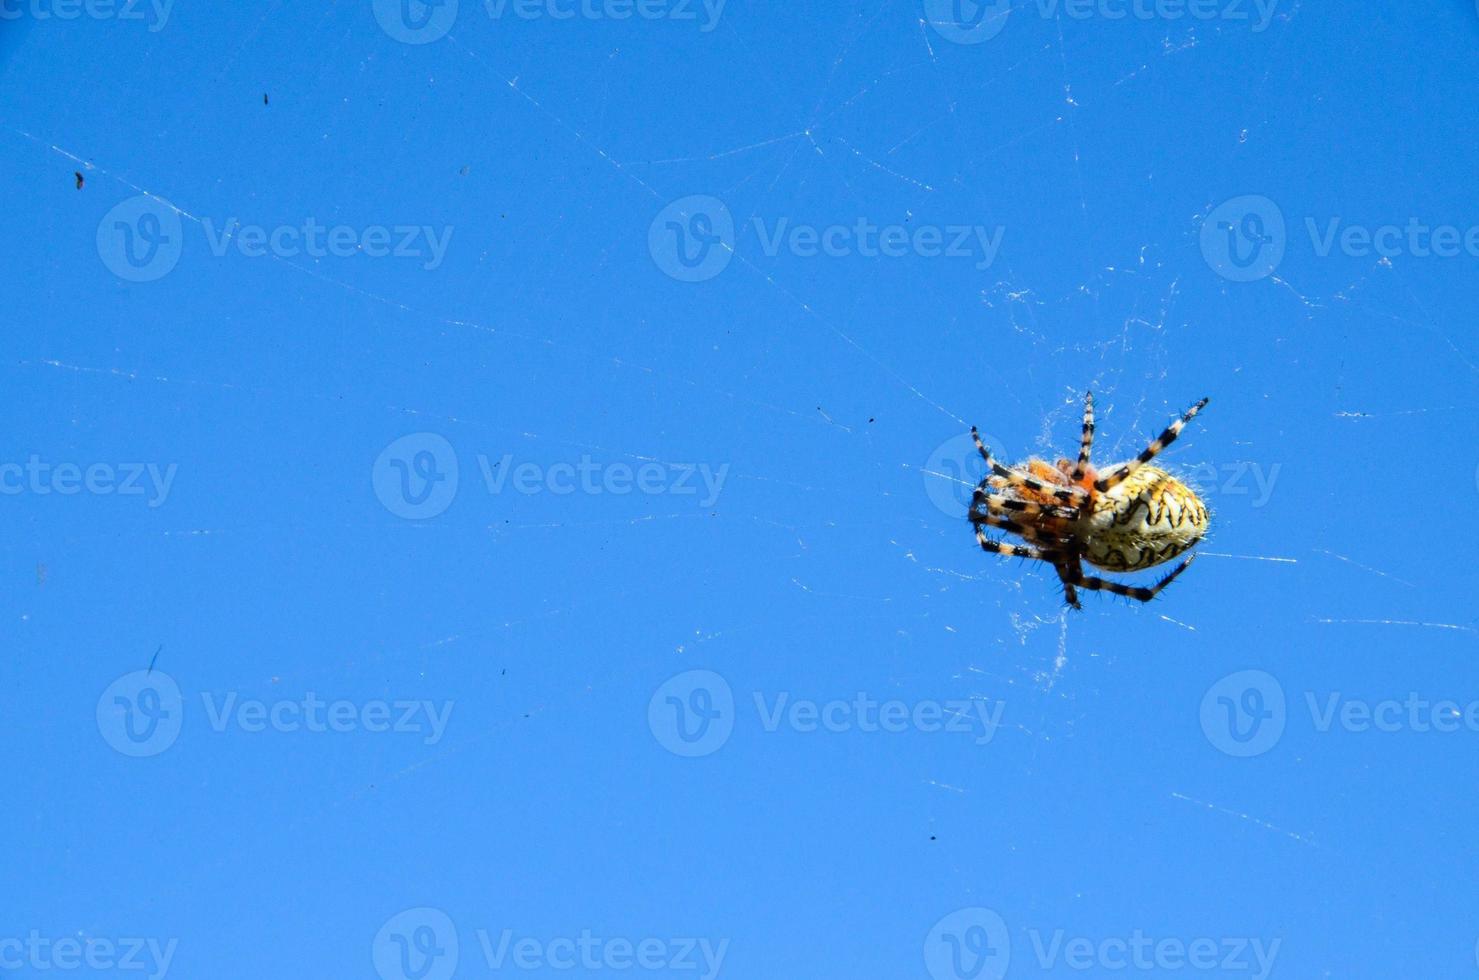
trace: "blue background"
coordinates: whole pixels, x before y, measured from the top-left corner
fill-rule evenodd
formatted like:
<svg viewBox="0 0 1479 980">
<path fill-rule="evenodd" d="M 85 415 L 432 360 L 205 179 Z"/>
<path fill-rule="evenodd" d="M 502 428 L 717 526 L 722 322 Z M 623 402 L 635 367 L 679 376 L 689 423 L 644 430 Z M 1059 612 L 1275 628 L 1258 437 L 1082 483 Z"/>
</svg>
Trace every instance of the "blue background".
<svg viewBox="0 0 1479 980">
<path fill-rule="evenodd" d="M 1035 956 L 1033 938 L 1278 939 L 1277 976 L 1467 976 L 1477 972 L 1472 768 L 1479 732 L 1319 730 L 1307 700 L 1479 699 L 1473 587 L 1477 256 L 1317 254 L 1305 223 L 1479 225 L 1473 128 L 1479 22 L 1472 4 L 1279 4 L 1264 31 L 1248 20 L 1044 15 L 1029 2 L 961 44 L 919 3 L 730 2 L 710 31 L 698 20 L 522 17 L 465 0 L 446 34 L 417 45 L 392 38 L 370 4 L 175 4 L 162 24 L 92 14 L 65 20 L 41 0 L 0 24 L 3 462 L 177 465 L 168 496 L 7 492 L 4 508 L 0 937 L 178 939 L 172 976 L 396 976 L 376 933 L 403 909 L 441 909 L 461 940 L 457 976 L 488 975 L 475 935 L 729 940 L 722 977 L 950 977 L 925 937 L 957 909 L 988 908 L 1006 925 L 1010 976 L 1085 974 Z M 1196 397 L 1213 401 L 1165 459 L 1199 484 L 1216 517 L 1203 557 L 1152 606 L 1095 595 L 1065 615 L 1052 572 L 979 552 L 954 480 L 979 478 L 961 435 L 976 423 L 1009 458 L 1072 451 L 1083 389 L 1100 398 L 1100 461 L 1126 458 Z M 453 702 L 446 734 L 214 730 L 201 699 L 303 700 Z M 766 731 L 755 698 L 1002 704 L 1001 727 L 987 745 L 950 731 Z M 298 227 L 450 227 L 446 258 L 213 254 L 205 223 Z M 986 269 L 969 256 L 766 253 L 755 225 L 851 226 L 1001 227 L 1001 251 Z M 489 492 L 477 456 L 520 463 L 729 467 L 720 494 Z M 460 467 L 456 496 L 442 514 L 407 520 L 381 501 L 373 472 L 388 444 L 416 432 L 447 439 Z M 178 740 L 141 759 L 116 750 L 98 699 L 161 648 L 155 668 L 183 692 Z M 728 740 L 697 759 L 676 754 L 648 704 L 670 678 L 698 668 L 720 674 L 734 697 Z M 1287 225 L 1276 271 L 1243 283 L 1203 249 L 1203 220 L 1240 194 L 1271 201 Z M 692 194 L 722 200 L 736 226 L 717 276 L 681 282 L 648 232 L 663 208 Z M 182 209 L 178 263 L 152 282 L 118 276 L 105 215 L 143 192 Z M 1258 697 L 1287 699 L 1285 726 L 1265 752 L 1243 759 L 1202 698 L 1226 675 L 1265 670 Z"/>
</svg>

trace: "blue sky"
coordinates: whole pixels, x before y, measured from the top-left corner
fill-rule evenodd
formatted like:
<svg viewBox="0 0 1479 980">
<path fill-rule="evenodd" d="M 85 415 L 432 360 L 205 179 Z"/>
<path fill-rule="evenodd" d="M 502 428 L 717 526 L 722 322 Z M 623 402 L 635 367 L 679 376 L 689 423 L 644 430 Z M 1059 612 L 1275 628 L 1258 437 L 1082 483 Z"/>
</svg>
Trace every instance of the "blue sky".
<svg viewBox="0 0 1479 980">
<path fill-rule="evenodd" d="M 7 198 L 0 506 L 6 515 L 0 708 L 6 722 L 0 972 L 237 977 L 455 977 L 596 973 L 705 977 L 1400 976 L 1479 975 L 1468 767 L 1479 732 L 1473 576 L 1479 239 L 1472 123 L 1479 16 L 1468 1 L 1363 8 L 1282 0 L 773 3 L 592 0 L 222 5 L 8 0 L 0 7 L 0 166 Z M 1006 459 L 1070 452 L 1085 389 L 1099 398 L 1099 460 L 1125 459 L 1196 398 L 1212 401 L 1164 459 L 1201 490 L 1215 517 L 1199 561 L 1149 607 L 1097 595 L 1068 615 L 1051 572 L 980 553 L 964 516 L 974 423 Z"/>
</svg>

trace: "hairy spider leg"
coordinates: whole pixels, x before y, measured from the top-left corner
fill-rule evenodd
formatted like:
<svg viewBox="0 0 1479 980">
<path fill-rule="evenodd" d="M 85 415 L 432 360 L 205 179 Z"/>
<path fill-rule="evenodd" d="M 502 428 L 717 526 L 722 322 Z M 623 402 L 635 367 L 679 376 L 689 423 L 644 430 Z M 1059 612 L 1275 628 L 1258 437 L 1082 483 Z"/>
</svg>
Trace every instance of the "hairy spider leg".
<svg viewBox="0 0 1479 980">
<path fill-rule="evenodd" d="M 1181 417 L 1174 421 L 1133 460 L 1126 462 L 1108 474 L 1096 480 L 1093 489 L 1102 494 L 1122 482 L 1176 440 L 1185 425 L 1198 414 L 1208 402 L 1209 398 L 1203 398 L 1187 410 Z"/>
<path fill-rule="evenodd" d="M 1149 602 L 1184 571 L 1195 558 L 1194 554 L 1184 560 L 1171 572 L 1151 587 L 1128 586 L 1123 584 L 1092 576 L 1083 576 L 1081 572 L 1075 573 L 1070 570 L 1068 581 L 1073 585 L 1084 589 L 1109 592 L 1144 602 Z"/>
<path fill-rule="evenodd" d="M 1083 481 L 1090 459 L 1095 430 L 1093 394 L 1090 390 L 1085 396 L 1085 404 L 1082 422 L 1081 444 L 1077 462 L 1070 476 L 1074 484 L 1079 484 Z"/>
<path fill-rule="evenodd" d="M 1006 516 L 1016 513 L 1029 518 L 1043 518 L 1047 517 L 1073 520 L 1077 518 L 1079 513 L 1076 508 L 1045 505 L 1002 495 L 990 494 L 984 483 L 975 489 L 971 507 L 972 513 L 976 513 L 976 508 L 984 502 L 990 512 Z"/>
<path fill-rule="evenodd" d="M 1052 487 L 1035 478 L 1005 467 L 996 461 L 981 441 L 977 429 L 973 426 L 971 430 L 977 449 L 990 466 L 993 474 L 1005 480 L 1010 484 L 1056 500 L 1066 504 L 1082 504 L 1088 501 L 1087 491 L 1077 487 Z"/>
<path fill-rule="evenodd" d="M 976 528 L 976 537 L 979 545 L 984 551 L 1010 557 L 1020 557 L 1043 561 L 1051 564 L 1055 561 L 1056 553 L 1043 549 L 1033 547 L 1014 545 L 988 538 L 984 533 L 985 523 L 977 523 Z"/>
<path fill-rule="evenodd" d="M 1054 566 L 1064 590 L 1066 604 L 1075 609 L 1083 609 L 1073 580 L 1082 578 L 1082 567 L 1079 556 L 1070 551 L 1062 556 L 1062 560 L 1054 562 Z"/>
</svg>

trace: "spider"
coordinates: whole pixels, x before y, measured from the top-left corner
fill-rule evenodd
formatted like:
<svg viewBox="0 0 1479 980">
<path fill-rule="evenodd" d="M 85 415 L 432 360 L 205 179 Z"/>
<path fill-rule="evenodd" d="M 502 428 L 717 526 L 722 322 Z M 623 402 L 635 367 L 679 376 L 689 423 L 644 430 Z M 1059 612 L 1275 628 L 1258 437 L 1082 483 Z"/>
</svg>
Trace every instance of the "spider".
<svg viewBox="0 0 1479 980">
<path fill-rule="evenodd" d="M 1078 462 L 1060 459 L 1054 465 L 1034 457 L 1020 467 L 1005 467 L 993 459 L 974 426 L 970 432 L 990 471 L 975 488 L 969 515 L 980 547 L 988 553 L 1037 559 L 1053 565 L 1064 588 L 1066 603 L 1080 610 L 1078 590 L 1105 591 L 1147 603 L 1186 570 L 1195 556 L 1191 554 L 1152 587 L 1131 586 L 1083 574 L 1084 563 L 1117 573 L 1152 568 L 1188 551 L 1202 539 L 1208 527 L 1208 511 L 1195 492 L 1165 471 L 1146 464 L 1176 439 L 1185 425 L 1209 402 L 1206 397 L 1194 404 L 1133 459 L 1099 471 L 1089 463 L 1095 427 L 1093 395 L 1086 395 Z M 1026 541 L 1024 546 L 987 538 L 986 527 L 999 528 Z"/>
</svg>

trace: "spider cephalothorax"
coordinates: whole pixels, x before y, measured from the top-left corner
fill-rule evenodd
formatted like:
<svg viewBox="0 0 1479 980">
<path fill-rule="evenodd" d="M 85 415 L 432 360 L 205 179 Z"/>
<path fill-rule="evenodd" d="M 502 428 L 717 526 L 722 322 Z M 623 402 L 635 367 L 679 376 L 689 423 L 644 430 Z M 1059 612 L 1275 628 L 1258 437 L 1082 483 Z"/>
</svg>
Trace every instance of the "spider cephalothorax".
<svg viewBox="0 0 1479 980">
<path fill-rule="evenodd" d="M 975 490 L 969 514 L 980 546 L 988 552 L 1032 558 L 1053 564 L 1064 587 L 1068 604 L 1079 609 L 1078 588 L 1106 591 L 1147 602 L 1185 570 L 1195 555 L 1189 556 L 1152 587 L 1130 586 L 1083 574 L 1083 563 L 1110 571 L 1134 571 L 1154 567 L 1188 551 L 1206 534 L 1209 512 L 1194 491 L 1162 469 L 1145 465 L 1178 436 L 1184 426 L 1208 403 L 1205 397 L 1172 423 L 1135 458 L 1100 471 L 1089 463 L 1095 428 L 1092 393 L 1085 400 L 1080 453 L 1076 462 L 1061 458 L 1055 465 L 1034 457 L 1018 467 L 1006 467 L 994 460 L 972 427 L 977 447 L 991 469 Z M 997 527 L 1021 537 L 1028 545 L 1016 545 L 990 539 L 985 534 L 986 527 Z"/>
</svg>

